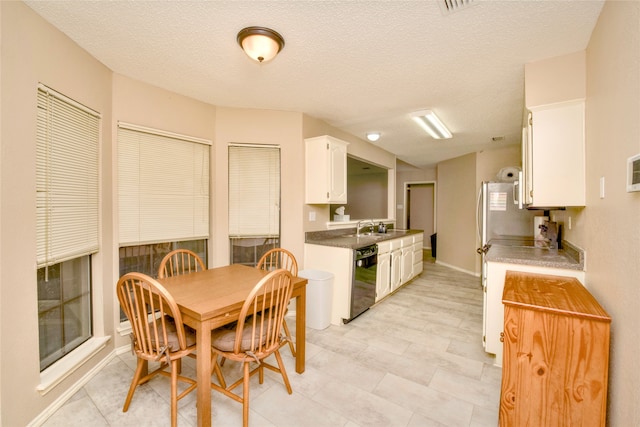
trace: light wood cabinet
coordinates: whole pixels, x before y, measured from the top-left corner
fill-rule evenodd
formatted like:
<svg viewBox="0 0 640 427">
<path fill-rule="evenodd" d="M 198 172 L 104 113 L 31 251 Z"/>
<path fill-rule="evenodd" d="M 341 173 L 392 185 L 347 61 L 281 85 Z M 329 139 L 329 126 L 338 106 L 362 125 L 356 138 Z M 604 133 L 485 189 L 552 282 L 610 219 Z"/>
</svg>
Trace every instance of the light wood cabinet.
<svg viewBox="0 0 640 427">
<path fill-rule="evenodd" d="M 583 284 L 585 280 L 585 272 L 581 270 L 575 270 L 520 264 L 516 264 L 496 262 L 487 262 L 485 267 L 486 269 L 486 286 L 484 290 L 483 331 L 483 340 L 486 352 L 495 354 L 495 366 L 502 366 L 503 356 L 503 345 L 500 338 L 503 331 L 504 323 L 504 307 L 502 303 L 503 293 L 507 271 L 518 271 L 522 272 L 575 278 Z"/>
<path fill-rule="evenodd" d="M 584 100 L 550 105 L 538 108 L 529 113 L 528 126 L 523 133 L 522 161 L 523 165 L 523 203 L 536 207 L 585 206 L 585 148 L 584 125 Z"/>
<path fill-rule="evenodd" d="M 347 203 L 347 142 L 326 135 L 305 140 L 305 204 Z"/>
<path fill-rule="evenodd" d="M 610 317 L 589 292 L 574 278 L 507 271 L 503 299 L 505 309 L 503 370 L 499 420 L 501 426 L 605 426 L 606 409 L 610 331 Z"/>
</svg>

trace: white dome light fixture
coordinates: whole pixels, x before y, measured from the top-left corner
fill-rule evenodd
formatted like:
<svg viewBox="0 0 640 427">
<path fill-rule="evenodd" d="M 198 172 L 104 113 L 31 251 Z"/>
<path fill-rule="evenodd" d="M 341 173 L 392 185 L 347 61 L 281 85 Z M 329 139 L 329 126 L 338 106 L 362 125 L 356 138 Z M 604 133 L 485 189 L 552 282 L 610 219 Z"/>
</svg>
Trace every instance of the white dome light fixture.
<svg viewBox="0 0 640 427">
<path fill-rule="evenodd" d="M 378 141 L 381 136 L 381 133 L 379 132 L 370 132 L 366 134 L 367 139 L 372 142 Z"/>
<path fill-rule="evenodd" d="M 268 28 L 256 26 L 247 27 L 239 31 L 237 38 L 238 43 L 249 57 L 258 62 L 267 62 L 274 58 L 283 48 L 285 43 L 283 38 L 280 34 L 273 30 Z"/>
</svg>

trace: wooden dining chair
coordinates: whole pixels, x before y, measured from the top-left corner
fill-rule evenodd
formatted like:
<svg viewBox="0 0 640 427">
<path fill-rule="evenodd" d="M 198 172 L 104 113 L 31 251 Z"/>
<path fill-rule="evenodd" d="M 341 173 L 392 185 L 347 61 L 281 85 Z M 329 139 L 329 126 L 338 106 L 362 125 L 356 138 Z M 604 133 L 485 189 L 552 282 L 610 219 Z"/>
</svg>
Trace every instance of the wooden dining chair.
<svg viewBox="0 0 640 427">
<path fill-rule="evenodd" d="M 197 387 L 195 380 L 179 375 L 178 362 L 184 357 L 193 353 L 196 349 L 196 332 L 184 326 L 179 309 L 173 298 L 162 285 L 152 278 L 141 273 L 128 273 L 121 277 L 117 284 L 117 297 L 131 325 L 132 350 L 137 355 L 137 366 L 122 411 L 127 412 L 136 388 L 158 374 L 171 378 L 171 426 L 177 426 L 177 402 Z M 143 376 L 144 369 L 148 361 L 161 362 L 158 368 Z M 177 394 L 177 380 L 190 384 L 181 394 Z M 170 371 L 165 371 L 168 366 Z"/>
<path fill-rule="evenodd" d="M 168 253 L 162 260 L 158 269 L 158 278 L 171 277 L 194 272 L 206 270 L 204 262 L 195 252 L 187 249 L 177 249 Z"/>
<path fill-rule="evenodd" d="M 259 281 L 249 294 L 242 306 L 236 326 L 232 329 L 221 328 L 213 331 L 212 336 L 212 349 L 216 355 L 214 361 L 215 367 L 219 368 L 217 355 L 221 356 L 223 360 L 227 359 L 243 363 L 243 377 L 228 386 L 211 383 L 212 388 L 243 404 L 243 426 L 248 427 L 249 411 L 249 385 L 251 376 L 258 372 L 260 385 L 264 379 L 264 367 L 281 374 L 288 393 L 293 394 L 279 350 L 286 338 L 281 333 L 285 313 L 293 291 L 292 276 L 286 269 L 279 269 L 269 273 Z M 271 354 L 275 355 L 278 367 L 268 363 L 264 360 Z M 231 391 L 242 383 L 243 389 L 241 396 Z M 251 370 L 250 365 L 253 361 L 259 365 Z"/>
<path fill-rule="evenodd" d="M 256 268 L 268 271 L 272 271 L 281 268 L 288 270 L 293 276 L 297 276 L 298 272 L 298 264 L 293 254 L 287 250 L 282 248 L 274 248 L 265 253 L 258 262 Z M 295 358 L 296 353 L 293 339 L 285 319 L 283 322 L 283 327 L 285 331 L 286 340 L 283 344 L 284 346 L 288 342 L 292 354 Z"/>
</svg>

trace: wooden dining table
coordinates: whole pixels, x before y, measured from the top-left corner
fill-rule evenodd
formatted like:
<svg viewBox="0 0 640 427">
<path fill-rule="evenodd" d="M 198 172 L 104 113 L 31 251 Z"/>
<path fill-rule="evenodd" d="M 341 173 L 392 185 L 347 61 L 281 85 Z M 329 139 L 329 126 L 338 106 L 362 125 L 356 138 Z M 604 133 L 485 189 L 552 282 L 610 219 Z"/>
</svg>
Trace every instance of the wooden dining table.
<svg viewBox="0 0 640 427">
<path fill-rule="evenodd" d="M 178 305 L 185 324 L 196 330 L 197 338 L 197 426 L 211 426 L 211 420 L 211 334 L 212 330 L 238 320 L 240 310 L 250 291 L 268 272 L 253 267 L 237 264 L 233 264 L 188 274 L 165 278 L 158 280 L 173 297 Z M 294 276 L 292 299 L 296 298 L 296 352 L 295 369 L 297 373 L 303 373 L 305 369 L 306 290 L 307 279 Z"/>
</svg>

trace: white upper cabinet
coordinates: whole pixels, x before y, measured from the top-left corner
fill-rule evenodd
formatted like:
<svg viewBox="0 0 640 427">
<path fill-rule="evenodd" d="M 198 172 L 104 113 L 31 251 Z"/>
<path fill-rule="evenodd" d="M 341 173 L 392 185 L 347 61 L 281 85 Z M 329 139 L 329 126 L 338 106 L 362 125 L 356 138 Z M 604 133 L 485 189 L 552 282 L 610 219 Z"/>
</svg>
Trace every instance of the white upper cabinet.
<svg viewBox="0 0 640 427">
<path fill-rule="evenodd" d="M 585 149 L 584 126 L 584 101 L 578 101 L 551 105 L 531 111 L 528 131 L 523 146 L 524 201 L 534 207 L 585 206 Z"/>
<path fill-rule="evenodd" d="M 586 81 L 586 53 L 583 51 L 531 63 L 525 65 L 525 90 L 526 110 L 528 119 L 523 132 L 522 158 L 523 166 L 522 199 L 524 203 L 534 207 L 585 206 L 585 109 Z"/>
<path fill-rule="evenodd" d="M 305 189 L 305 204 L 347 203 L 347 142 L 326 135 L 313 138 L 305 139 L 305 168 L 306 172 Z"/>
</svg>

